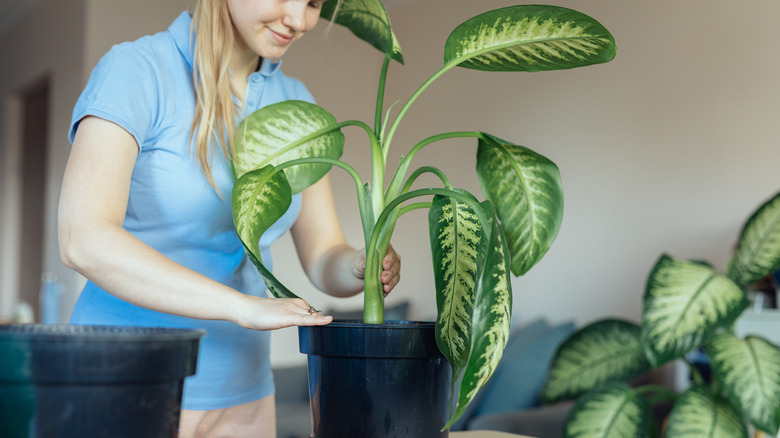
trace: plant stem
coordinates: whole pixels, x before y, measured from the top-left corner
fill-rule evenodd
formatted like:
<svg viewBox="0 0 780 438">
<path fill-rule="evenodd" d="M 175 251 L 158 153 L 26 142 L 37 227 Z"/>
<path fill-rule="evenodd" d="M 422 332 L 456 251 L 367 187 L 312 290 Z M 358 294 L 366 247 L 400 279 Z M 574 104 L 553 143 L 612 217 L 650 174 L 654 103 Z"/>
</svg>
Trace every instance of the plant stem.
<svg viewBox="0 0 780 438">
<path fill-rule="evenodd" d="M 458 59 L 457 62 L 451 62 L 442 67 L 441 69 L 436 72 L 421 85 L 407 101 L 403 106 L 394 120 L 384 142 L 384 146 L 387 151 L 397 128 L 406 113 L 419 96 L 426 89 L 439 77 L 447 71 L 456 66 L 457 64 L 463 60 Z"/>
<path fill-rule="evenodd" d="M 404 177 L 409 168 L 414 157 L 423 148 L 435 142 L 452 138 L 480 138 L 484 135 L 480 132 L 472 131 L 458 131 L 454 132 L 440 134 L 429 137 L 417 143 L 401 161 L 392 179 L 385 195 L 386 200 L 390 200 L 397 196 L 401 191 L 401 185 Z"/>
<path fill-rule="evenodd" d="M 382 129 L 382 114 L 383 110 L 386 79 L 389 64 L 391 60 L 390 51 L 392 48 L 392 42 L 389 49 L 385 54 L 384 61 L 382 66 L 379 80 L 376 107 L 375 112 L 374 133 L 380 133 Z"/>
<path fill-rule="evenodd" d="M 384 207 L 383 187 L 384 183 L 385 161 L 381 146 L 375 133 L 366 123 L 359 120 L 350 120 L 320 129 L 291 143 L 268 156 L 258 167 L 262 167 L 271 163 L 272 160 L 295 148 L 299 147 L 309 141 L 333 131 L 349 126 L 356 126 L 364 130 L 369 137 L 371 148 L 372 172 L 372 182 L 369 193 L 371 201 L 371 215 L 366 209 L 364 202 L 358 202 L 361 210 L 361 220 L 364 231 L 364 237 L 367 242 L 374 224 L 373 218 L 377 217 Z M 343 162 L 323 158 L 321 162 L 343 167 L 338 164 Z M 366 198 L 362 189 L 357 197 L 361 200 Z M 290 162 L 301 163 L 297 159 Z M 350 167 L 353 172 L 347 171 L 352 174 L 355 170 Z M 360 180 L 359 175 L 356 180 Z"/>
<path fill-rule="evenodd" d="M 372 133 L 370 136 L 371 144 L 372 179 L 370 185 L 371 198 L 373 215 L 376 218 L 383 209 L 385 204 L 384 199 L 384 176 L 386 168 L 382 148 L 376 136 Z"/>
<path fill-rule="evenodd" d="M 446 188 L 451 189 L 452 186 L 445 174 L 439 169 L 435 167 L 429 166 L 424 166 L 415 170 L 410 176 L 403 188 L 402 191 L 404 193 L 408 192 L 416 179 L 420 176 L 425 173 L 432 173 L 436 175 L 441 180 L 443 184 Z"/>
<path fill-rule="evenodd" d="M 364 301 L 364 322 L 370 324 L 380 324 L 384 322 L 384 296 L 379 278 L 382 259 L 387 249 L 387 245 L 383 238 L 380 245 L 380 235 L 382 235 L 382 229 L 386 227 L 389 217 L 394 223 L 397 217 L 392 216 L 398 214 L 396 208 L 402 203 L 415 197 L 437 195 L 453 197 L 459 201 L 470 205 L 478 216 L 483 230 L 491 230 L 490 219 L 482 212 L 479 202 L 465 194 L 451 189 L 437 188 L 426 188 L 412 191 L 402 194 L 391 200 L 377 218 L 376 223 L 366 250 L 366 267 L 364 275 L 365 282 Z"/>
<path fill-rule="evenodd" d="M 430 202 L 417 202 L 419 203 L 415 203 L 408 205 L 407 205 L 401 208 L 399 216 L 400 216 L 410 211 L 418 209 L 427 209 L 431 207 L 432 203 Z"/>
<path fill-rule="evenodd" d="M 322 157 L 308 157 L 287 161 L 275 167 L 275 171 L 282 171 L 283 169 L 297 165 L 311 163 L 320 163 L 329 164 L 343 169 L 352 177 L 356 185 L 359 211 L 364 229 L 364 238 L 367 243 L 370 237 L 373 221 L 369 220 L 370 216 L 369 205 L 360 176 L 355 169 L 346 163 L 341 161 Z"/>
</svg>

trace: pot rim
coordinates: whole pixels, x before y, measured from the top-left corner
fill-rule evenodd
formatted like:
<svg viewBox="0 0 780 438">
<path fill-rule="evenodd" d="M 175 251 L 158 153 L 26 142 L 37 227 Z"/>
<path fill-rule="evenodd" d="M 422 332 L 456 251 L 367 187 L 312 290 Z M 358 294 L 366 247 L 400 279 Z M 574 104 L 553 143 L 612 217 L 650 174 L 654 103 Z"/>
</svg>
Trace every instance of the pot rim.
<svg viewBox="0 0 780 438">
<path fill-rule="evenodd" d="M 0 341 L 43 342 L 133 342 L 172 341 L 177 342 L 198 340 L 206 334 L 206 330 L 181 328 L 140 326 L 104 325 L 52 324 L 12 324 L 8 325 L 0 325 Z"/>
</svg>

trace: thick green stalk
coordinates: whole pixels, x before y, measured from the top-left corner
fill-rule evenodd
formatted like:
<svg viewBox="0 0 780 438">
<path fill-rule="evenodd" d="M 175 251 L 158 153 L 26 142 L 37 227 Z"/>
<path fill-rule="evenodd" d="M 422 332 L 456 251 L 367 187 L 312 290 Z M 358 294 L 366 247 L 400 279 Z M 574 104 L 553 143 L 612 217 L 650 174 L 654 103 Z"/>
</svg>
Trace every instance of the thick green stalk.
<svg viewBox="0 0 780 438">
<path fill-rule="evenodd" d="M 310 157 L 291 160 L 283 163 L 275 167 L 275 171 L 282 171 L 283 169 L 297 165 L 311 163 L 321 163 L 328 164 L 344 169 L 352 178 L 356 185 L 356 189 L 358 201 L 359 212 L 363 228 L 365 241 L 368 242 L 370 237 L 373 223 L 370 219 L 369 204 L 362 183 L 361 178 L 355 169 L 346 163 L 341 161 L 322 157 Z"/>
<path fill-rule="evenodd" d="M 407 205 L 401 208 L 399 216 L 400 216 L 410 211 L 418 209 L 428 209 L 432 206 L 432 202 L 428 201 L 429 202 L 420 202 Z"/>
<path fill-rule="evenodd" d="M 389 48 L 391 49 L 386 52 L 379 79 L 377 99 L 375 113 L 374 132 L 378 134 L 382 129 L 382 115 L 384 103 L 384 99 L 386 79 L 388 68 L 391 60 L 390 51 L 392 48 L 392 43 Z"/>
<path fill-rule="evenodd" d="M 408 192 L 415 181 L 418 177 L 425 173 L 432 173 L 438 177 L 446 188 L 451 189 L 452 186 L 445 174 L 439 169 L 435 167 L 431 166 L 424 166 L 417 169 L 411 174 L 403 188 L 402 193 Z"/>
<path fill-rule="evenodd" d="M 385 161 L 381 146 L 376 136 L 372 133 L 370 136 L 371 142 L 372 175 L 370 187 L 373 215 L 376 218 L 383 209 L 385 204 L 383 191 L 384 187 L 384 176 L 386 168 Z"/>
<path fill-rule="evenodd" d="M 396 116 L 384 141 L 384 146 L 385 150 L 388 150 L 395 132 L 406 113 L 422 92 L 426 89 L 439 77 L 447 71 L 456 66 L 464 60 L 460 59 L 457 59 L 442 67 L 441 69 L 436 72 L 421 85 L 407 101 Z"/>
<path fill-rule="evenodd" d="M 386 251 L 389 246 L 392 235 L 398 218 L 410 209 L 396 207 L 395 211 L 388 215 L 384 226 L 381 227 L 378 242 L 379 254 L 383 254 L 382 250 Z M 437 168 L 430 166 L 424 166 L 415 170 L 410 177 L 403 189 L 403 193 L 408 192 L 416 179 L 424 173 L 433 173 L 441 179 L 445 187 L 449 189 L 452 187 L 446 175 Z"/>
<path fill-rule="evenodd" d="M 364 298 L 364 322 L 370 324 L 382 324 L 384 320 L 384 296 L 380 279 L 381 267 L 381 262 L 387 249 L 384 236 L 380 241 L 381 232 L 392 215 L 398 215 L 397 207 L 402 203 L 413 198 L 423 196 L 440 195 L 452 197 L 461 202 L 469 204 L 477 214 L 484 230 L 490 230 L 490 218 L 486 217 L 482 211 L 478 201 L 464 194 L 450 189 L 438 188 L 428 188 L 411 191 L 400 195 L 390 201 L 378 217 L 369 242 L 366 248 L 366 266 L 364 274 L 365 283 Z M 396 216 L 393 221 L 397 220 Z"/>
</svg>

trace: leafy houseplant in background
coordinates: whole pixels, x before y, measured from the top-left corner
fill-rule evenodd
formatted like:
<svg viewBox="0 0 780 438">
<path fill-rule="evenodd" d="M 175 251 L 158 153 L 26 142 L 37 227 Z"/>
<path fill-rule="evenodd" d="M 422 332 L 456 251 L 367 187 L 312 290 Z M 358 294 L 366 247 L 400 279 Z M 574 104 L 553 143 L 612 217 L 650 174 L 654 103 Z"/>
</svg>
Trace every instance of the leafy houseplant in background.
<svg viewBox="0 0 780 438">
<path fill-rule="evenodd" d="M 382 324 L 384 300 L 379 276 L 382 261 L 398 219 L 409 210 L 428 209 L 437 298 L 436 343 L 453 368 L 452 385 L 459 381 L 457 410 L 452 413 L 449 424 L 459 417 L 480 387 L 490 378 L 506 343 L 511 313 L 510 273 L 521 276 L 542 258 L 556 237 L 562 217 L 562 190 L 558 166 L 538 153 L 481 131 L 451 132 L 425 138 L 411 148 L 391 175 L 385 169 L 394 137 L 409 108 L 436 79 L 455 66 L 484 71 L 537 71 L 567 69 L 610 61 L 617 53 L 612 35 L 597 21 L 576 11 L 555 6 L 522 5 L 486 12 L 464 22 L 451 33 L 444 48 L 444 65 L 423 83 L 395 113 L 393 104 L 383 116 L 385 82 L 390 61 L 403 62 L 402 52 L 385 9 L 380 0 L 345 0 L 340 5 L 334 0 L 323 3 L 322 16 L 344 26 L 385 54 L 379 82 L 373 127 L 359 120 L 339 122 L 324 108 L 307 102 L 287 101 L 262 108 L 242 121 L 235 139 L 235 152 L 232 163 L 236 180 L 232 197 L 235 225 L 249 256 L 262 275 L 270 291 L 277 297 L 295 297 L 261 262 L 258 241 L 263 232 L 283 214 L 291 203 L 291 196 L 314 183 L 336 166 L 354 178 L 366 249 L 364 324 Z M 476 196 L 453 186 L 449 178 L 436 167 L 423 166 L 409 172 L 417 152 L 435 143 L 462 136 L 477 139 L 476 172 L 487 200 L 480 202 Z M 364 133 L 371 154 L 371 177 L 364 182 L 352 166 L 340 160 L 345 139 L 341 129 L 354 126 Z M 442 181 L 439 187 L 414 188 L 416 179 L 429 172 Z"/>
<path fill-rule="evenodd" d="M 780 353 L 775 345 L 760 337 L 750 335 L 743 338 L 736 336 L 732 326 L 749 304 L 744 289 L 780 269 L 780 192 L 759 207 L 744 224 L 736 249 L 723 274 L 703 261 L 684 261 L 663 254 L 649 274 L 644 299 L 641 326 L 624 320 L 604 319 L 582 328 L 561 344 L 552 363 L 542 396 L 546 403 L 578 397 L 565 425 L 565 437 L 644 437 L 652 430 L 649 409 L 656 402 L 666 398 L 674 401 L 665 437 L 748 437 L 747 424 L 776 437 L 780 425 Z M 647 385 L 631 387 L 626 382 L 675 359 L 685 359 L 687 354 L 701 347 L 707 353 L 712 373 L 710 382 L 689 362 L 694 384 L 680 395 L 662 387 Z"/>
</svg>

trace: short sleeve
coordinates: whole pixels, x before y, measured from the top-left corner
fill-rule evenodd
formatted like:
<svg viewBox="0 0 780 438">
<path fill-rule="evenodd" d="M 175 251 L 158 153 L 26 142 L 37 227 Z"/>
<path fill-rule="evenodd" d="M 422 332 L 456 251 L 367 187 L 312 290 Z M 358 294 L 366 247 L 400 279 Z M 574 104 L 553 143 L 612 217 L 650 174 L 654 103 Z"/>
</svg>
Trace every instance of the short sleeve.
<svg viewBox="0 0 780 438">
<path fill-rule="evenodd" d="M 86 86 L 75 105 L 69 131 L 69 139 L 72 143 L 80 121 L 87 116 L 96 116 L 117 124 L 130 133 L 141 148 L 154 125 L 155 116 L 158 109 L 157 76 L 155 67 L 148 57 L 131 43 L 125 43 L 113 47 L 99 62 L 94 69 Z"/>
</svg>

